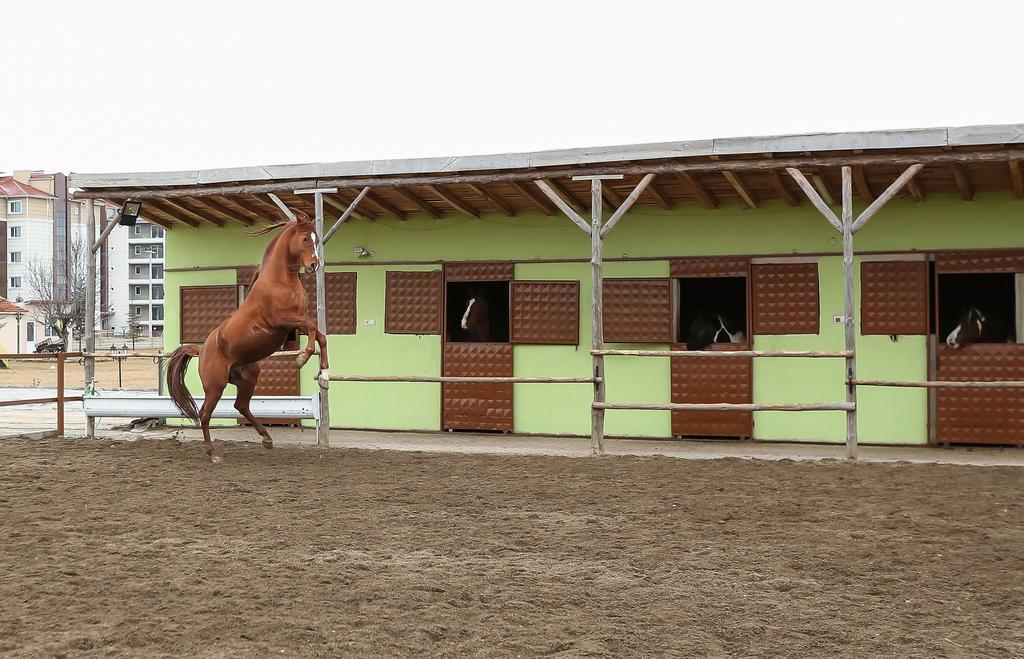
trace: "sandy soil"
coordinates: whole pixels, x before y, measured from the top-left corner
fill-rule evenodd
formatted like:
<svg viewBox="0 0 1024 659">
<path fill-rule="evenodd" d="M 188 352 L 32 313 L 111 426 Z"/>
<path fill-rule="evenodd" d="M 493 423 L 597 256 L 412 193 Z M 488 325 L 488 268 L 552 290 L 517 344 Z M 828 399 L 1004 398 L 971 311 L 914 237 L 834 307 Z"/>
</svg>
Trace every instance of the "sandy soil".
<svg viewBox="0 0 1024 659">
<path fill-rule="evenodd" d="M 56 368 L 54 360 L 28 360 L 26 361 L 6 361 L 8 369 L 0 369 L 0 387 L 56 387 Z M 127 359 L 122 365 L 122 383 L 124 389 L 157 389 L 157 365 L 149 358 L 140 358 Z M 116 388 L 118 384 L 118 369 L 116 363 L 108 358 L 97 359 L 96 376 L 98 386 L 102 388 Z M 81 388 L 84 381 L 84 368 L 76 358 L 67 360 L 65 367 L 65 386 L 70 387 Z"/>
<path fill-rule="evenodd" d="M 583 459 L 519 456 L 457 455 L 225 445 L 226 464 L 213 466 L 194 442 L 0 442 L 0 654 L 375 655 L 828 655 L 1024 655 L 1024 468 L 623 458 Z"/>
</svg>

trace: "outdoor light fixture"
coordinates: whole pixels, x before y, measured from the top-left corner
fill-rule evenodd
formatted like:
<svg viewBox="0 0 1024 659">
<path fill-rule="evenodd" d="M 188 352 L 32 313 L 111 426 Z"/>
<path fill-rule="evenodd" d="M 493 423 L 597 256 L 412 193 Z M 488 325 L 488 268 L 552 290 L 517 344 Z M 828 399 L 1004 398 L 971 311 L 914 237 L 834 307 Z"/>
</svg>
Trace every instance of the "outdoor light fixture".
<svg viewBox="0 0 1024 659">
<path fill-rule="evenodd" d="M 141 212 L 141 202 L 137 201 L 128 200 L 123 205 L 119 213 L 118 224 L 124 226 L 134 226 Z"/>
</svg>

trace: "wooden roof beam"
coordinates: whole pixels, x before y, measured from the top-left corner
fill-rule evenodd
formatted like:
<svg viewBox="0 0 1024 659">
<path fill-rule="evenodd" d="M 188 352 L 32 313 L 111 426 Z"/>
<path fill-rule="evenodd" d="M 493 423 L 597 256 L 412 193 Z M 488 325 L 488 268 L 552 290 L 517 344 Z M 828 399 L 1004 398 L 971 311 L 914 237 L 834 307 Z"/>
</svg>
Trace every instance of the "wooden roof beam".
<svg viewBox="0 0 1024 659">
<path fill-rule="evenodd" d="M 751 192 L 742 180 L 737 172 L 729 171 L 722 171 L 723 175 L 748 207 L 753 209 L 757 209 L 757 201 Z"/>
<path fill-rule="evenodd" d="M 186 224 L 193 228 L 198 228 L 202 222 L 187 216 L 182 215 L 167 209 L 162 205 L 168 201 L 165 199 L 150 199 L 145 202 L 144 207 L 148 206 L 168 217 L 172 219 Z"/>
<path fill-rule="evenodd" d="M 485 185 L 479 184 L 468 184 L 466 185 L 478 194 L 484 197 L 498 208 L 498 210 L 508 217 L 515 217 L 515 210 L 497 194 L 487 189 Z"/>
<path fill-rule="evenodd" d="M 586 205 L 582 203 L 567 189 L 563 187 L 553 179 L 540 179 L 566 203 L 574 210 L 578 213 L 582 213 L 587 209 Z"/>
<path fill-rule="evenodd" d="M 325 194 L 323 196 L 324 202 L 343 214 L 347 212 L 352 203 L 339 195 Z M 374 221 L 374 216 L 363 211 L 357 211 L 353 209 L 350 215 L 358 219 L 370 222 Z"/>
<path fill-rule="evenodd" d="M 144 210 L 141 216 L 145 221 L 153 223 L 158 225 L 168 230 L 172 230 L 174 223 L 164 219 L 159 219 L 154 215 L 147 213 Z"/>
<path fill-rule="evenodd" d="M 646 192 L 654 199 L 658 206 L 665 210 L 673 210 L 673 204 L 671 198 L 652 180 L 647 187 Z"/>
<path fill-rule="evenodd" d="M 400 209 L 399 209 L 380 197 L 380 196 L 371 190 L 365 195 L 365 199 L 377 207 L 384 213 L 391 215 L 401 220 L 406 220 L 408 214 Z"/>
<path fill-rule="evenodd" d="M 178 200 L 174 201 L 167 199 L 163 199 L 162 203 L 178 213 L 183 213 L 203 222 L 211 224 L 220 227 L 224 227 L 224 221 L 217 218 L 199 213 L 185 206 L 183 200 Z"/>
<path fill-rule="evenodd" d="M 449 189 L 439 185 L 425 186 L 444 200 L 448 204 L 457 211 L 470 217 L 479 219 L 480 213 L 474 208 Z"/>
<path fill-rule="evenodd" d="M 917 181 L 912 179 L 907 182 L 906 187 L 913 199 L 917 202 L 924 202 L 926 197 L 923 186 Z"/>
<path fill-rule="evenodd" d="M 866 179 L 864 167 L 858 166 L 852 167 L 853 181 L 860 196 L 869 203 L 873 202 L 876 198 L 871 189 Z"/>
<path fill-rule="evenodd" d="M 951 163 L 950 166 L 957 186 L 964 201 L 972 201 L 974 196 L 974 192 L 972 187 L 963 168 L 957 163 Z"/>
<path fill-rule="evenodd" d="M 430 204 L 412 192 L 410 189 L 402 187 L 393 187 L 389 189 L 423 212 L 435 219 L 439 219 L 444 215 Z"/>
<path fill-rule="evenodd" d="M 243 197 L 233 197 L 232 200 L 235 204 L 243 208 L 259 219 L 256 221 L 271 221 L 266 210 L 261 205 L 250 202 L 251 197 L 247 198 Z"/>
<path fill-rule="evenodd" d="M 1016 160 L 1010 160 L 1008 164 L 1010 172 L 1012 188 L 1015 194 L 1018 199 L 1024 199 L 1024 177 L 1022 177 L 1022 170 L 1020 161 Z"/>
<path fill-rule="evenodd" d="M 621 206 L 623 202 L 623 198 L 606 182 L 602 187 L 602 195 L 605 201 L 609 204 L 610 208 L 616 209 Z"/>
<path fill-rule="evenodd" d="M 194 206 L 198 206 L 206 210 L 214 210 L 223 214 L 233 221 L 243 224 L 245 226 L 252 226 L 254 221 L 216 200 L 208 197 L 202 198 L 190 198 L 189 200 Z"/>
<path fill-rule="evenodd" d="M 813 182 L 814 186 L 826 203 L 830 206 L 836 205 L 835 203 L 835 199 L 824 178 L 818 171 L 812 171 L 811 179 Z"/>
<path fill-rule="evenodd" d="M 843 232 L 843 227 L 841 221 L 832 210 L 820 194 L 802 172 L 795 168 L 788 168 L 787 172 L 797 183 L 811 202 L 815 207 L 837 231 Z"/>
<path fill-rule="evenodd" d="M 774 189 L 781 199 L 791 207 L 799 207 L 800 201 L 786 186 L 781 176 L 778 171 L 772 170 L 770 173 L 771 182 Z"/>
<path fill-rule="evenodd" d="M 567 217 L 588 234 L 592 234 L 592 227 L 577 211 L 570 206 L 566 199 L 556 192 L 548 180 L 541 179 L 534 182 L 537 186 Z"/>
<path fill-rule="evenodd" d="M 555 215 L 555 209 L 545 200 L 539 195 L 529 188 L 517 181 L 508 181 L 508 185 L 514 189 L 519 194 L 527 199 L 529 203 L 538 209 L 547 216 L 551 216 Z"/>
<path fill-rule="evenodd" d="M 718 206 L 718 202 L 711 193 L 700 181 L 695 174 L 687 172 L 681 172 L 676 175 L 691 191 L 700 203 L 707 209 L 716 209 Z"/>
</svg>

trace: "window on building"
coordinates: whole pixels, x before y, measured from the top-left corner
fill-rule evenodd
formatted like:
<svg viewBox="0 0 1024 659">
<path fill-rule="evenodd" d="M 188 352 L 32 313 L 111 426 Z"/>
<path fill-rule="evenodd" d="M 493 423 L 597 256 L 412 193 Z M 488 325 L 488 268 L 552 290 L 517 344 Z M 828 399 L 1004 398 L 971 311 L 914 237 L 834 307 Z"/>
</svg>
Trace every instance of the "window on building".
<svg viewBox="0 0 1024 659">
<path fill-rule="evenodd" d="M 35 342 L 35 323 L 32 321 L 27 321 L 26 326 L 26 340 L 29 342 Z"/>
<path fill-rule="evenodd" d="M 152 285 L 152 299 L 156 299 L 160 300 L 164 299 L 164 289 L 162 285 Z"/>
<path fill-rule="evenodd" d="M 162 305 L 154 305 L 152 308 L 152 320 L 163 320 L 164 318 L 163 313 L 163 309 Z"/>
<path fill-rule="evenodd" d="M 135 314 L 137 317 L 142 315 L 142 307 L 140 306 L 136 306 L 135 309 Z"/>
<path fill-rule="evenodd" d="M 21 263 L 21 252 L 10 252 L 9 257 L 10 255 L 9 262 L 12 263 Z"/>
<path fill-rule="evenodd" d="M 20 238 L 22 234 L 22 226 L 10 226 L 10 238 Z"/>
<path fill-rule="evenodd" d="M 152 237 L 157 238 L 162 238 L 164 235 L 164 228 L 154 226 L 152 229 Z"/>
<path fill-rule="evenodd" d="M 22 284 L 22 277 L 10 277 L 10 288 L 21 288 Z"/>
<path fill-rule="evenodd" d="M 137 275 L 141 275 L 142 269 L 142 267 L 138 265 L 134 267 L 134 274 Z"/>
<path fill-rule="evenodd" d="M 80 206 L 76 204 L 73 209 L 73 213 L 75 217 L 80 217 L 81 213 L 81 208 Z"/>
<path fill-rule="evenodd" d="M 20 214 L 24 212 L 24 200 L 8 200 L 8 214 Z"/>
<path fill-rule="evenodd" d="M 152 279 L 163 279 L 163 266 L 158 264 L 152 265 Z"/>
<path fill-rule="evenodd" d="M 142 225 L 138 224 L 136 224 L 134 228 L 134 235 L 137 236 L 141 236 L 142 234 Z"/>
<path fill-rule="evenodd" d="M 141 256 L 142 250 L 141 246 L 137 244 L 134 248 L 134 254 L 137 256 Z"/>
<path fill-rule="evenodd" d="M 136 296 L 140 296 L 142 292 L 142 287 L 140 286 L 135 286 L 134 289 L 134 293 Z"/>
</svg>

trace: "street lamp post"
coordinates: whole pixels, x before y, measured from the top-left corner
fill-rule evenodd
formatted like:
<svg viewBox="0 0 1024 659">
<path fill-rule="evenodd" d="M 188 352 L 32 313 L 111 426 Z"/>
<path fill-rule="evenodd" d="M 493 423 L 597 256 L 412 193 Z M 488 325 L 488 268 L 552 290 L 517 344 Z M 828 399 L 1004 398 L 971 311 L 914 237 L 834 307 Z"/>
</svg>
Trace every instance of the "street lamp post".
<svg viewBox="0 0 1024 659">
<path fill-rule="evenodd" d="M 20 322 L 24 314 L 20 312 L 15 312 L 16 326 L 16 346 L 15 353 L 21 353 L 20 344 L 20 328 L 21 330 Z"/>
<path fill-rule="evenodd" d="M 119 389 L 123 388 L 122 381 L 122 364 L 128 357 L 129 348 L 126 344 L 119 348 L 112 344 L 109 349 L 111 356 L 118 364 L 118 387 Z"/>
</svg>

